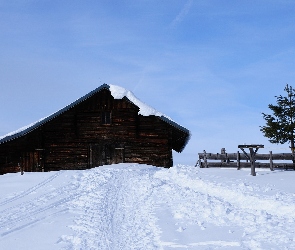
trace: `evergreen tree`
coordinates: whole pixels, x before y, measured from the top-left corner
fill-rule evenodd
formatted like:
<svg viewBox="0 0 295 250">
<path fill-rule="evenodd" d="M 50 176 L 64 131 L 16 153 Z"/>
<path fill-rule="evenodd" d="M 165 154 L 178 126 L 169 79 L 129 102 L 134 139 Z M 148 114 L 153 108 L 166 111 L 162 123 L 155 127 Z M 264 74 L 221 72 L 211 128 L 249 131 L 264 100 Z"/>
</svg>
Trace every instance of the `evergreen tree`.
<svg viewBox="0 0 295 250">
<path fill-rule="evenodd" d="M 279 143 L 283 144 L 288 142 L 293 153 L 294 153 L 295 129 L 295 89 L 287 84 L 284 90 L 288 96 L 275 96 L 277 99 L 277 105 L 268 104 L 270 110 L 274 113 L 271 115 L 263 113 L 262 114 L 266 122 L 266 126 L 260 126 L 262 132 L 263 132 L 264 136 L 268 138 L 271 143 Z"/>
</svg>

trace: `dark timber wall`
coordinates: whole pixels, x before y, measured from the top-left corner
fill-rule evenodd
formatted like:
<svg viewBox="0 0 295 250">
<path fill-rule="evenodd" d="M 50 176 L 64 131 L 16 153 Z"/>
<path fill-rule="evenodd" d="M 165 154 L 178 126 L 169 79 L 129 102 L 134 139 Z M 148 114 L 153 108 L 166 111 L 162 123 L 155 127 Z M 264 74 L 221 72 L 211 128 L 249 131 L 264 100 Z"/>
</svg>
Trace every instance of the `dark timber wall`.
<svg viewBox="0 0 295 250">
<path fill-rule="evenodd" d="M 131 162 L 149 164 L 156 166 L 171 167 L 173 163 L 172 156 L 173 143 L 176 143 L 173 137 L 176 132 L 173 132 L 174 127 L 155 116 L 143 116 L 138 114 L 139 108 L 126 98 L 120 99 L 114 99 L 108 89 L 103 89 L 87 99 L 25 135 L 7 142 L 0 144 L 0 173 L 15 172 L 20 171 L 21 167 L 24 171 L 48 171 L 66 169 L 84 169 L 102 165 L 124 162 Z"/>
</svg>

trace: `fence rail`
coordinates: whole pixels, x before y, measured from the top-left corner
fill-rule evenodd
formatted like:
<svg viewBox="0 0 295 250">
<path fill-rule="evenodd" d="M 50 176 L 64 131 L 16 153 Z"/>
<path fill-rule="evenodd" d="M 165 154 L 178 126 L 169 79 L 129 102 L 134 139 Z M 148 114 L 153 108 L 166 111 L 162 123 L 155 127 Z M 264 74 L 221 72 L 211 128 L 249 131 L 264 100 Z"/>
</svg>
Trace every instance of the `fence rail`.
<svg viewBox="0 0 295 250">
<path fill-rule="evenodd" d="M 239 152 L 235 153 L 227 153 L 223 154 L 219 153 L 213 154 L 215 153 L 206 153 L 206 158 L 209 160 L 237 160 L 239 156 L 240 158 L 240 160 L 248 160 L 248 158 L 242 153 Z M 256 160 L 269 160 L 271 157 L 272 154 L 272 160 L 293 160 L 293 157 L 292 153 L 284 153 L 274 154 L 268 153 L 270 154 L 256 154 L 255 156 Z M 204 159 L 204 153 L 199 153 L 199 159 Z"/>
<path fill-rule="evenodd" d="M 202 153 L 198 153 L 199 159 L 197 163 L 201 168 L 216 167 L 221 167 L 238 168 L 236 169 L 245 168 L 251 168 L 251 163 L 246 155 L 237 151 L 237 153 L 225 153 L 224 149 L 221 150 L 222 153 L 206 153 L 205 149 Z M 255 154 L 255 168 L 270 168 L 272 171 L 274 168 L 291 169 L 295 170 L 295 163 L 293 163 L 295 159 L 294 155 L 291 153 L 277 153 L 273 154 L 271 150 L 268 154 Z M 292 161 L 291 163 L 285 162 L 273 162 L 276 161 Z M 256 160 L 269 161 L 267 162 L 256 162 Z"/>
</svg>

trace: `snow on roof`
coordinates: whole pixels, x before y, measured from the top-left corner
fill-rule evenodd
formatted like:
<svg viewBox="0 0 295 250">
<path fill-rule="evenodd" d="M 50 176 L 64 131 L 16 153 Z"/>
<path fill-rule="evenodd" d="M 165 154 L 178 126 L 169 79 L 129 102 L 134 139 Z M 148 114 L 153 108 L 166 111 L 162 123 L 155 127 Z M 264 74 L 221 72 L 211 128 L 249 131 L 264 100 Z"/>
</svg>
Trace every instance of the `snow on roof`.
<svg viewBox="0 0 295 250">
<path fill-rule="evenodd" d="M 12 132 L 10 132 L 4 135 L 5 136 L 0 136 L 0 142 L 3 138 L 7 137 L 10 137 L 14 135 L 22 132 L 32 127 L 38 123 L 41 122 L 47 118 L 48 117 L 43 117 L 45 118 L 42 118 L 39 120 L 35 122 L 20 128 Z"/>
<path fill-rule="evenodd" d="M 121 99 L 124 97 L 126 97 L 133 103 L 137 106 L 138 106 L 140 110 L 139 113 L 140 114 L 144 116 L 148 116 L 152 115 L 159 116 L 159 117 L 163 116 L 172 121 L 173 121 L 171 118 L 164 114 L 151 107 L 140 100 L 130 91 L 122 87 L 109 84 L 111 93 L 115 100 L 116 99 Z"/>
<path fill-rule="evenodd" d="M 60 110 L 54 113 L 35 122 L 0 137 L 0 144 L 14 139 L 18 137 L 22 136 L 28 133 L 49 121 L 61 114 L 80 103 L 93 95 L 103 89 L 109 89 L 114 99 L 121 99 L 125 97 L 137 106 L 139 107 L 139 114 L 146 116 L 154 115 L 160 117 L 163 121 L 167 122 L 177 128 L 189 134 L 188 140 L 190 136 L 190 131 L 176 123 L 168 116 L 160 112 L 139 100 L 132 92 L 122 87 L 115 85 L 108 84 L 104 84 L 82 97 L 78 99 L 74 102 Z"/>
<path fill-rule="evenodd" d="M 167 123 L 180 130 L 187 134 L 183 147 L 184 148 L 187 143 L 190 139 L 191 135 L 190 131 L 177 123 L 174 121 L 168 116 L 160 112 L 146 104 L 140 100 L 130 91 L 122 87 L 109 84 L 109 89 L 114 99 L 122 99 L 123 97 L 127 97 L 129 101 L 130 101 L 140 108 L 138 113 L 144 116 L 150 116 L 152 115 L 157 116 L 162 120 Z"/>
</svg>

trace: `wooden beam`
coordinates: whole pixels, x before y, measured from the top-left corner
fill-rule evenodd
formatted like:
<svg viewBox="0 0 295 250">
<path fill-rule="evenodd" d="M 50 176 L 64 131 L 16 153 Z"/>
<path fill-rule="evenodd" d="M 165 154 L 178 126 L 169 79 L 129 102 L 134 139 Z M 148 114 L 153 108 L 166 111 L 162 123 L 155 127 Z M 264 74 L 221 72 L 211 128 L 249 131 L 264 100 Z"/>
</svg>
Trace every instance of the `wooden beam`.
<svg viewBox="0 0 295 250">
<path fill-rule="evenodd" d="M 238 148 L 264 148 L 264 145 L 260 144 L 250 144 L 246 145 L 238 145 Z"/>
<path fill-rule="evenodd" d="M 213 167 L 235 168 L 237 167 L 236 162 L 232 162 L 228 163 L 224 162 L 223 163 L 219 162 L 212 162 L 208 161 L 207 164 L 208 168 Z M 292 163 L 273 163 L 273 167 L 275 168 L 286 169 L 292 169 L 294 168 L 294 164 Z M 255 164 L 255 168 L 269 168 L 269 163 L 264 163 L 256 162 Z M 251 163 L 249 162 L 240 162 L 240 169 L 245 168 L 249 168 L 251 167 Z"/>
<path fill-rule="evenodd" d="M 208 168 L 207 161 L 206 151 L 205 150 L 203 151 L 204 157 L 204 167 L 207 168 Z"/>
<path fill-rule="evenodd" d="M 249 148 L 250 154 L 251 170 L 251 174 L 252 176 L 256 176 L 255 167 L 255 155 L 257 151 L 258 148 L 257 147 L 255 151 L 254 152 L 253 148 Z"/>
<path fill-rule="evenodd" d="M 240 154 L 238 150 L 237 153 L 237 170 L 240 170 Z"/>
<path fill-rule="evenodd" d="M 273 162 L 272 151 L 269 152 L 270 154 L 269 153 L 270 157 L 269 159 L 270 161 L 270 170 L 273 171 L 274 170 L 273 167 Z"/>
<path fill-rule="evenodd" d="M 231 153 L 223 154 L 215 153 L 217 154 L 211 153 L 206 153 L 207 160 L 225 160 L 229 159 L 230 160 L 236 160 L 237 158 L 237 153 Z M 293 158 L 292 153 L 275 153 L 277 154 L 272 153 L 273 160 L 293 160 Z M 256 154 L 256 160 L 269 160 L 270 154 Z M 240 160 L 246 160 L 248 159 L 244 154 L 240 154 Z M 203 153 L 198 153 L 199 157 L 199 159 L 203 159 Z"/>
</svg>

